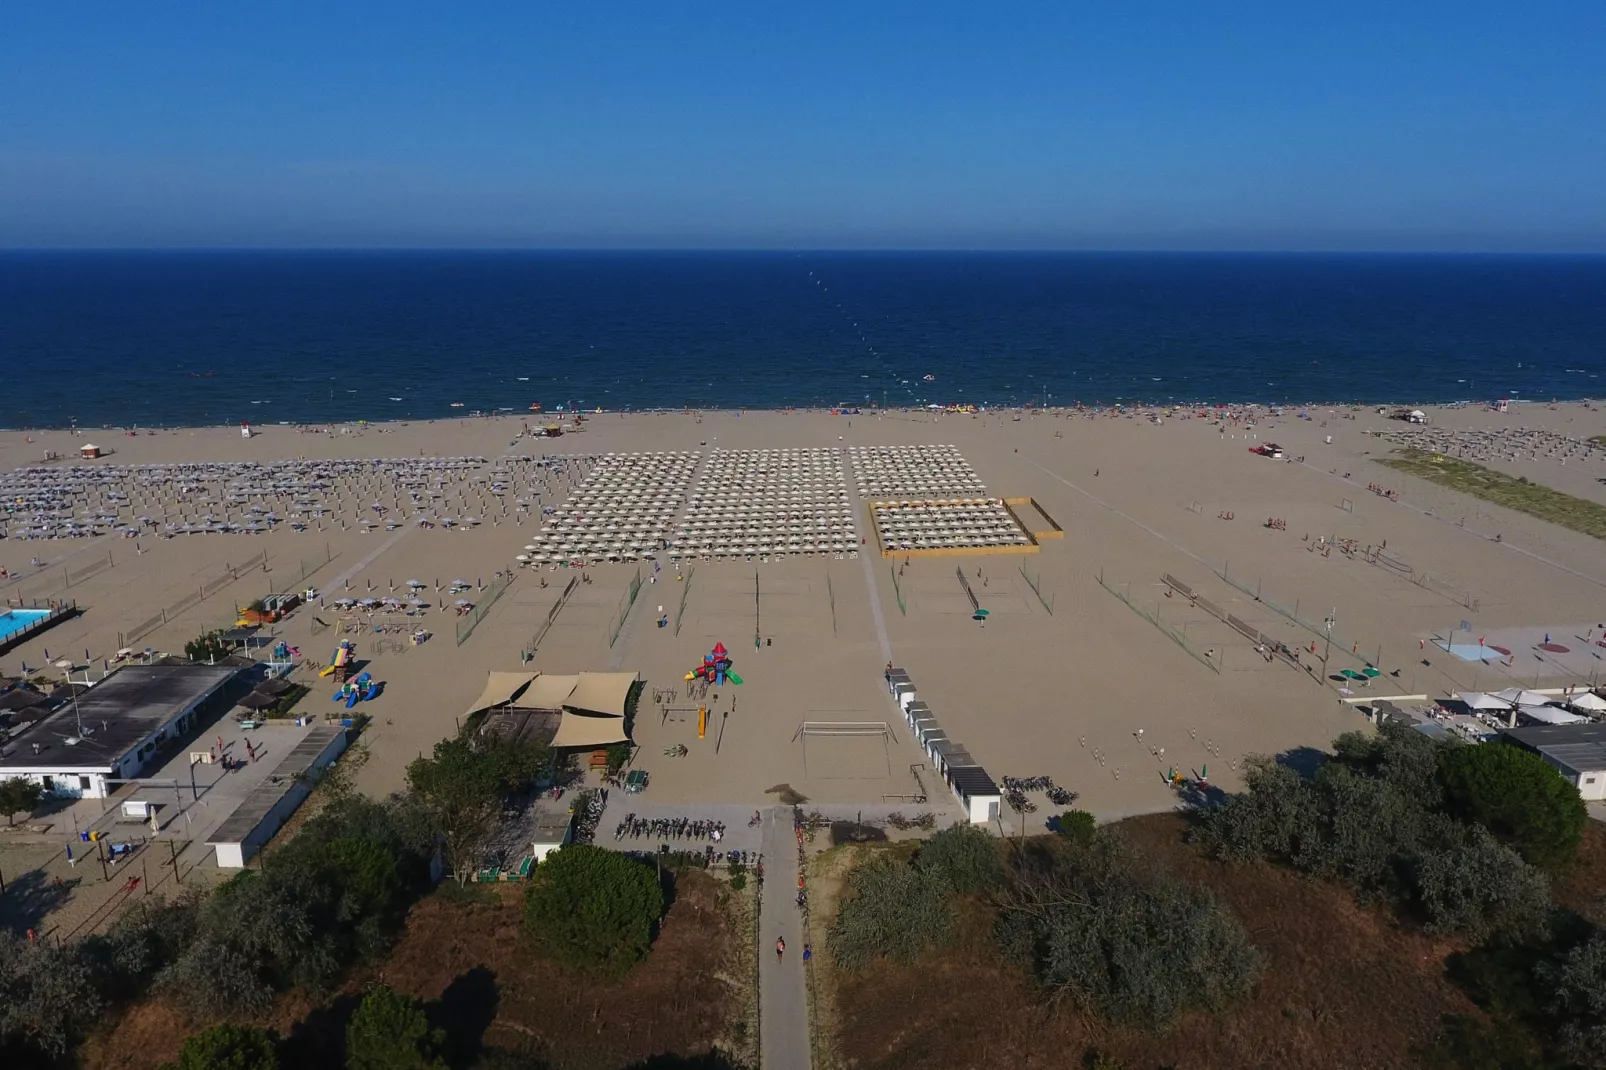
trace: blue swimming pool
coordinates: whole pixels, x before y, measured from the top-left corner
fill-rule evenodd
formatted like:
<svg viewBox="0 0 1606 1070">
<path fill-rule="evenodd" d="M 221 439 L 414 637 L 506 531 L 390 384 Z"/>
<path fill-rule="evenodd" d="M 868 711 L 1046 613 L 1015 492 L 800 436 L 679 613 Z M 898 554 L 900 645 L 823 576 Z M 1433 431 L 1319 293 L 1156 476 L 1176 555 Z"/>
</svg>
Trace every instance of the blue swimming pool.
<svg viewBox="0 0 1606 1070">
<path fill-rule="evenodd" d="M 3 641 L 31 626 L 37 621 L 50 616 L 51 610 L 21 609 L 0 610 L 0 641 Z"/>
</svg>

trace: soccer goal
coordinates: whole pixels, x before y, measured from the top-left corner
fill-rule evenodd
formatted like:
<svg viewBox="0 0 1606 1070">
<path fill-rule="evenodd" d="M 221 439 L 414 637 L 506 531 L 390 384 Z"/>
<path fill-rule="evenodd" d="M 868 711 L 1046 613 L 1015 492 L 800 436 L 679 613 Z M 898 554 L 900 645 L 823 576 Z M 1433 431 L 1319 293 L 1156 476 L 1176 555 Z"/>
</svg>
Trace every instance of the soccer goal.
<svg viewBox="0 0 1606 1070">
<path fill-rule="evenodd" d="M 792 737 L 792 742 L 805 741 L 810 737 L 842 736 L 851 737 L 880 737 L 885 743 L 896 743 L 896 738 L 890 725 L 884 721 L 833 721 L 803 720 Z"/>
</svg>

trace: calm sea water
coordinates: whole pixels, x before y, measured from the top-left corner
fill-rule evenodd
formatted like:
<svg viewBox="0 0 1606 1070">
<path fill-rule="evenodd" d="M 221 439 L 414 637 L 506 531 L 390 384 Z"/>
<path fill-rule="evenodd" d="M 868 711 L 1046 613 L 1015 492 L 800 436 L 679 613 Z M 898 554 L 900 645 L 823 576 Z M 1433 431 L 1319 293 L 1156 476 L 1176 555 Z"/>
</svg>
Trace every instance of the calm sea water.
<svg viewBox="0 0 1606 1070">
<path fill-rule="evenodd" d="M 620 408 L 864 404 L 1227 401 L 1442 401 L 1498 397 L 1571 398 L 1606 395 L 1606 258 L 1051 254 L 261 253 L 0 253 L 0 426 L 220 423 L 439 417 L 540 404 Z"/>
</svg>

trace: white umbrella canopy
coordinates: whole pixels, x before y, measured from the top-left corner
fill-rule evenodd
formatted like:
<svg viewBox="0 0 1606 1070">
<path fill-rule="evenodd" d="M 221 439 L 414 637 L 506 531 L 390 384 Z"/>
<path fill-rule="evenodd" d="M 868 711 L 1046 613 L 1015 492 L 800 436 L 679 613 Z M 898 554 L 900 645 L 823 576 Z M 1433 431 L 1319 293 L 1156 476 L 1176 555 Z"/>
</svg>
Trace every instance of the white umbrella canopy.
<svg viewBox="0 0 1606 1070">
<path fill-rule="evenodd" d="M 1581 715 L 1567 712 L 1552 706 L 1524 706 L 1519 708 L 1518 712 L 1524 716 L 1536 721 L 1547 724 L 1568 724 L 1585 722 L 1589 719 Z"/>
<path fill-rule="evenodd" d="M 1509 703 L 1521 706 L 1542 706 L 1548 704 L 1552 701 L 1551 697 L 1529 690 L 1513 687 L 1493 693 L 1493 697 L 1501 699 Z"/>
<path fill-rule="evenodd" d="M 1591 692 L 1584 692 L 1571 696 L 1567 703 L 1572 708 L 1589 712 L 1597 712 L 1606 711 L 1606 700 Z"/>
<path fill-rule="evenodd" d="M 1507 710 L 1511 708 L 1512 703 L 1496 696 L 1480 692 L 1460 692 L 1455 696 L 1472 710 Z"/>
</svg>

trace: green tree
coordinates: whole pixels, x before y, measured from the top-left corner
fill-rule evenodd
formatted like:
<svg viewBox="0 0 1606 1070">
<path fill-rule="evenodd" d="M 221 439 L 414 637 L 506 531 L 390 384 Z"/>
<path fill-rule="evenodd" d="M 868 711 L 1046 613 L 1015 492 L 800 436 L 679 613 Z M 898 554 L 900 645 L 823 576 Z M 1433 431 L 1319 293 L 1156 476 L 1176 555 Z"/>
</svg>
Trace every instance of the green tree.
<svg viewBox="0 0 1606 1070">
<path fill-rule="evenodd" d="M 431 1029 L 421 1003 L 383 984 L 370 988 L 353 1016 L 346 1031 L 346 1070 L 444 1070 L 445 1064 L 441 1052 L 446 1038 L 443 1030 Z"/>
<path fill-rule="evenodd" d="M 20 777 L 14 777 L 0 781 L 0 810 L 7 816 L 8 826 L 13 823 L 14 814 L 18 812 L 30 813 L 39 806 L 44 791 L 39 783 Z"/>
<path fill-rule="evenodd" d="M 1468 745 L 1451 748 L 1442 755 L 1439 766 L 1447 810 L 1456 816 L 1481 824 L 1530 863 L 1553 872 L 1565 869 L 1576 855 L 1588 812 L 1576 788 L 1536 754 L 1513 745 Z"/>
<path fill-rule="evenodd" d="M 568 845 L 550 855 L 534 871 L 525 896 L 525 930 L 532 943 L 549 958 L 568 966 L 619 975 L 647 956 L 655 930 L 664 908 L 663 893 L 654 870 L 628 857 L 590 845 Z"/>
<path fill-rule="evenodd" d="M 470 738 L 458 737 L 437 742 L 431 758 L 416 758 L 406 769 L 407 786 L 420 800 L 441 835 L 447 865 L 462 884 L 479 861 L 504 797 L 534 777 L 550 758 L 545 748 L 517 745 L 478 744 Z"/>
<path fill-rule="evenodd" d="M 169 1065 L 169 1070 L 278 1070 L 280 1064 L 274 1035 L 268 1030 L 255 1026 L 226 1023 L 211 1027 L 186 1039 L 177 1062 Z"/>
</svg>

